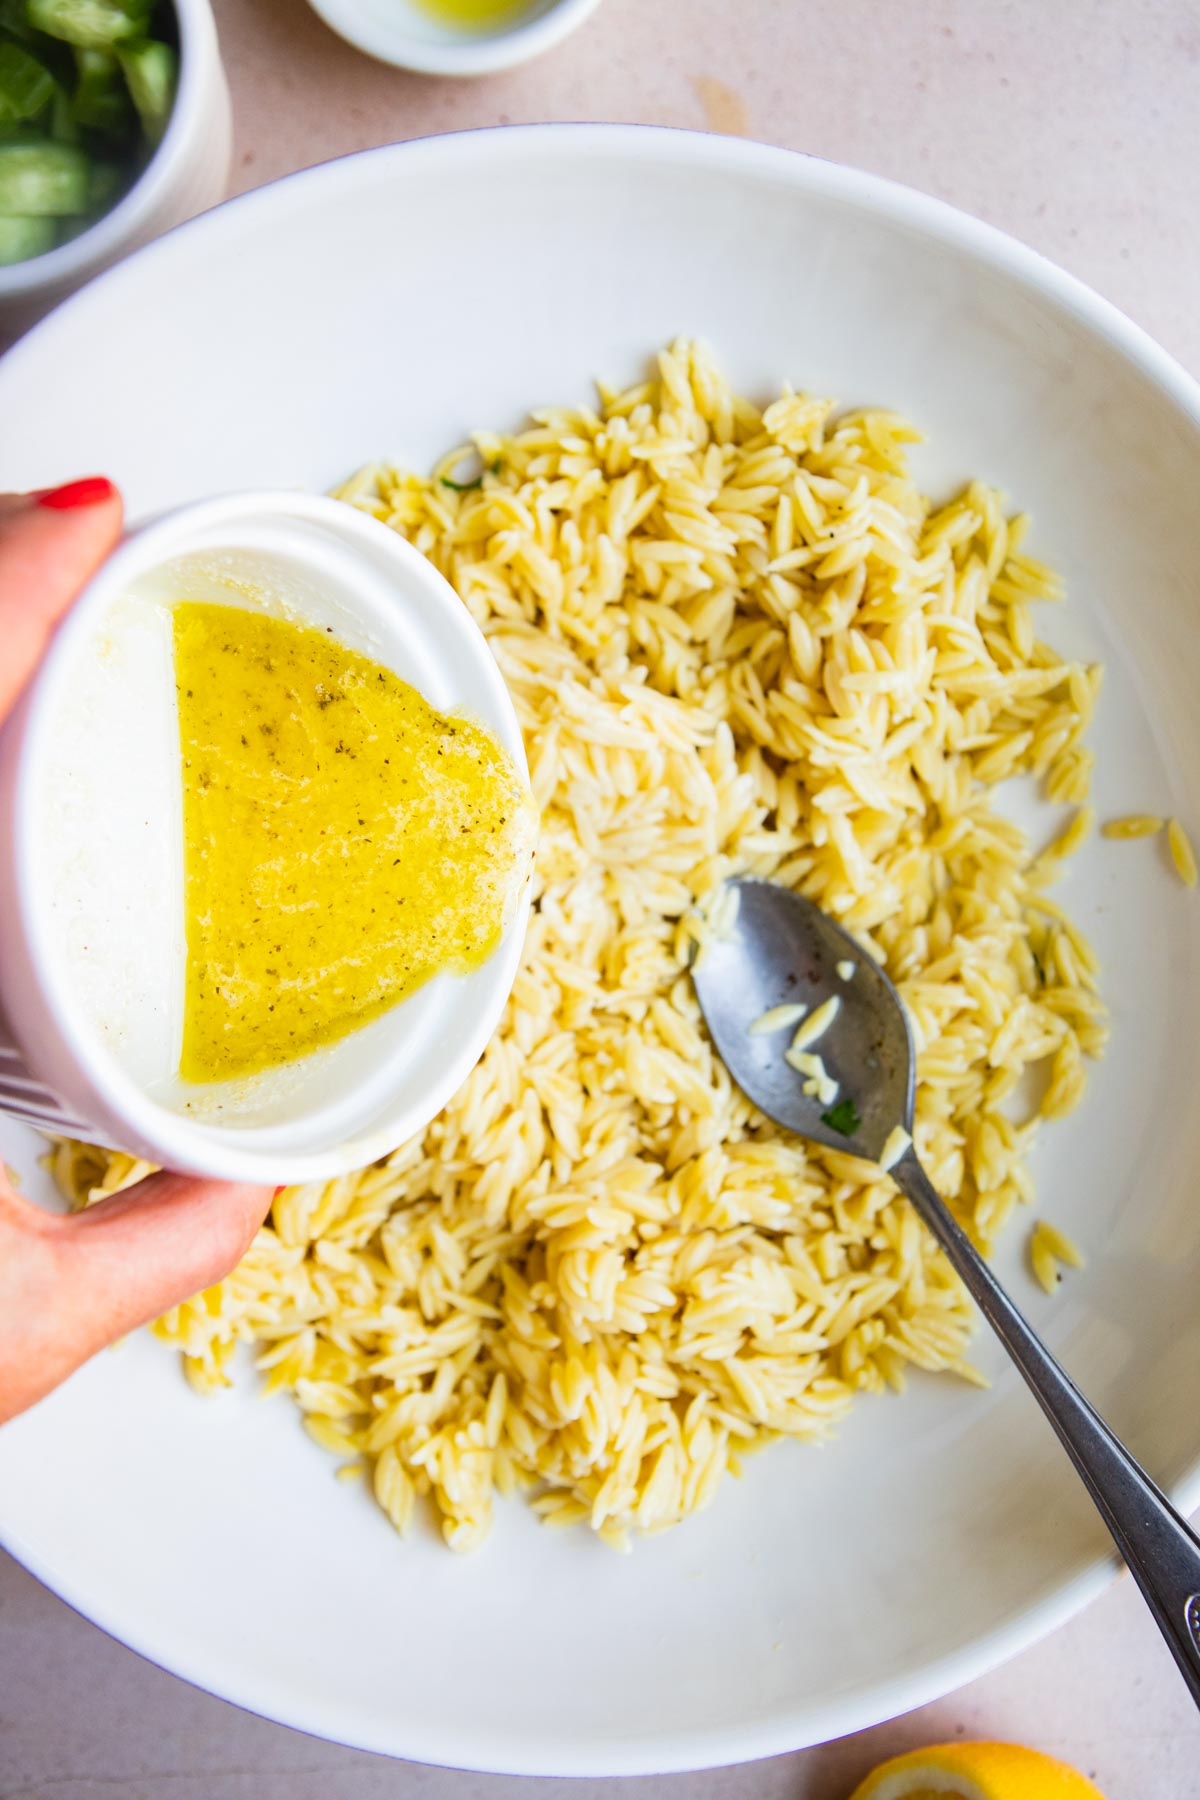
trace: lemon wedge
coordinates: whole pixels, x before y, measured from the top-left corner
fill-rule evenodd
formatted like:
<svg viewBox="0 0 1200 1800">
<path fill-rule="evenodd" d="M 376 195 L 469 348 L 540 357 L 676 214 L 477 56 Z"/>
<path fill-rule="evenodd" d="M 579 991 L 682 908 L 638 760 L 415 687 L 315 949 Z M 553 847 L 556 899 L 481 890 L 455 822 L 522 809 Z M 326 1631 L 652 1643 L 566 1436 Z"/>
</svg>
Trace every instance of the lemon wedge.
<svg viewBox="0 0 1200 1800">
<path fill-rule="evenodd" d="M 934 1746 L 895 1757 L 874 1770 L 855 1790 L 850 1800 L 1104 1800 L 1094 1784 L 1070 1766 L 1034 1750 L 1008 1743 L 980 1742 Z"/>
</svg>

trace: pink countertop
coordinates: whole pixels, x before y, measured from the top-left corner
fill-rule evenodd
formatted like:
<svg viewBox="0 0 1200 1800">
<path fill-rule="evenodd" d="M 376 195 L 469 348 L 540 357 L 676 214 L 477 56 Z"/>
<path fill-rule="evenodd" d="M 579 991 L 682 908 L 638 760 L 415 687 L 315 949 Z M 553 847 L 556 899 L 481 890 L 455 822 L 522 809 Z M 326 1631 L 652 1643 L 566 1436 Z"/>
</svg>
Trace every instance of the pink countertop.
<svg viewBox="0 0 1200 1800">
<path fill-rule="evenodd" d="M 300 0 L 214 0 L 237 115 L 236 191 L 335 155 L 382 142 L 481 125 L 539 120 L 608 119 L 734 131 L 871 169 L 946 198 L 1019 236 L 1097 287 L 1200 374 L 1200 6 L 1192 0 L 847 0 L 607 0 L 580 33 L 541 61 L 481 82 L 434 82 L 369 62 L 331 35 Z M 326 1745 L 236 1711 L 158 1671 L 100 1634 L 0 1555 L 0 1800 L 53 1795 L 56 1800 L 185 1800 L 370 1800 L 395 1794 L 437 1800 L 528 1800 L 602 1793 L 609 1800 L 842 1800 L 875 1760 L 914 1745 L 957 1737 L 1003 1736 L 1043 1747 L 1092 1775 L 1109 1800 L 1195 1800 L 1200 1793 L 1200 1722 L 1129 1579 L 1044 1644 L 944 1701 L 849 1740 L 751 1767 L 648 1781 L 526 1782 L 421 1769 Z"/>
</svg>

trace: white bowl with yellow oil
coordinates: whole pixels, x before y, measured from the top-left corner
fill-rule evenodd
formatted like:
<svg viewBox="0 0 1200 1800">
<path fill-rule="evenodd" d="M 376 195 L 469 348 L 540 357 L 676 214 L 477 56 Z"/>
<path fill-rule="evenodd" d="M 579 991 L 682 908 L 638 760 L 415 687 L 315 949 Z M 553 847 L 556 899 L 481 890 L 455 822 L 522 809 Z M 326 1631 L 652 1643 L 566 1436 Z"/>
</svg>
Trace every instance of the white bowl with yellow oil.
<svg viewBox="0 0 1200 1800">
<path fill-rule="evenodd" d="M 56 637 L 53 649 L 0 742 L 0 998 L 0 1106 L 44 1128 L 104 1140 L 179 1170 L 233 1179 L 287 1182 L 330 1178 L 385 1154 L 429 1122 L 466 1078 L 499 1020 L 517 969 L 528 903 L 527 856 L 507 892 L 500 942 L 468 973 L 443 972 L 329 1041 L 266 1067 L 181 1074 L 189 1004 L 190 867 L 185 881 L 185 800 L 174 622 L 181 604 L 224 607 L 328 634 L 328 642 L 407 685 L 440 714 L 481 726 L 525 791 L 525 757 L 513 705 L 485 640 L 451 587 L 422 555 L 379 522 L 340 502 L 301 495 L 248 494 L 191 505 L 133 533 L 101 570 Z M 359 903 L 359 889 L 326 880 L 303 896 L 328 918 Z M 360 885 L 368 864 L 346 864 Z"/>
<path fill-rule="evenodd" d="M 314 9 L 329 26 L 351 44 L 382 61 L 421 73 L 455 77 L 489 74 L 515 66 L 549 50 L 582 24 L 597 6 L 600 0 L 309 0 Z"/>
</svg>

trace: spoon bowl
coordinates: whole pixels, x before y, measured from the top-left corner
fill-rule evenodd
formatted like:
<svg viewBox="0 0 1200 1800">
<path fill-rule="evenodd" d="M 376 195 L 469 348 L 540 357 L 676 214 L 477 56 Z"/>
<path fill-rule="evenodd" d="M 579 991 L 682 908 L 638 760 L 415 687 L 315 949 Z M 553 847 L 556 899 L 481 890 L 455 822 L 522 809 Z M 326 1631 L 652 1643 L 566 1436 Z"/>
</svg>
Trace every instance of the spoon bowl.
<svg viewBox="0 0 1200 1800">
<path fill-rule="evenodd" d="M 709 1031 L 731 1075 L 764 1113 L 780 1125 L 826 1147 L 878 1160 L 896 1126 L 912 1132 L 916 1055 L 906 1012 L 890 979 L 861 943 L 819 908 L 795 892 L 766 881 L 746 877 L 733 884 L 740 899 L 732 934 L 709 941 L 693 968 L 694 985 Z M 812 1045 L 839 1091 L 833 1101 L 805 1091 L 807 1081 L 784 1058 L 792 1034 L 784 1023 L 774 1030 L 755 1031 L 756 1024 L 775 1009 L 804 1006 L 806 1018 L 831 997 L 839 1002 L 833 1020 Z M 826 1122 L 839 1102 L 851 1101 L 859 1122 L 850 1133 Z"/>
</svg>

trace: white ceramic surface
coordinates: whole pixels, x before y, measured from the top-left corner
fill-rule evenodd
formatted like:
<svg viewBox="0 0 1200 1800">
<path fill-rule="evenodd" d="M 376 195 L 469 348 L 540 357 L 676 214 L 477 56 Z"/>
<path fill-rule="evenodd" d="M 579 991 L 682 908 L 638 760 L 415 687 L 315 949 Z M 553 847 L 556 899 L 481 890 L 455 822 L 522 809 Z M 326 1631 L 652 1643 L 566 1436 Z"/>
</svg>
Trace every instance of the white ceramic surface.
<svg viewBox="0 0 1200 1800">
<path fill-rule="evenodd" d="M 124 1148 L 182 1172 L 272 1184 L 331 1179 L 388 1153 L 430 1122 L 465 1079 L 498 1024 L 518 966 L 529 902 L 524 889 L 496 952 L 468 976 L 444 975 L 340 1041 L 265 1073 L 217 1084 L 189 1085 L 178 1078 L 186 961 L 178 728 L 171 663 L 170 606 L 180 600 L 207 600 L 312 622 L 391 668 L 441 710 L 464 712 L 490 726 L 523 771 L 524 753 L 513 705 L 480 629 L 432 563 L 378 521 L 322 495 L 243 493 L 176 509 L 130 536 L 106 562 L 66 621 L 0 745 L 0 1109 L 42 1125 L 61 1096 L 57 1129 Z"/>
<path fill-rule="evenodd" d="M 973 473 L 998 481 L 1037 516 L 1033 547 L 1066 571 L 1072 597 L 1043 623 L 1058 646 L 1109 665 L 1096 734 L 1098 798 L 1105 814 L 1148 805 L 1200 819 L 1199 656 L 1193 582 L 1200 551 L 1200 401 L 1189 379 L 1126 320 L 1025 249 L 932 201 L 855 173 L 742 142 L 624 129 L 567 126 L 422 142 L 329 166 L 242 201 L 146 251 L 65 308 L 0 364 L 0 404 L 34 421 L 24 442 L 0 446 L 0 482 L 52 482 L 70 442 L 73 467 L 107 467 L 143 512 L 221 484 L 328 484 L 374 453 L 425 461 L 476 423 L 515 424 L 528 404 L 587 397 L 589 372 L 622 380 L 678 330 L 707 335 L 741 386 L 766 396 L 783 380 L 908 411 L 930 435 L 917 466 L 935 491 Z M 991 1392 L 918 1379 L 905 1400 L 866 1401 L 826 1451 L 779 1446 L 697 1520 L 621 1559 L 581 1535 L 546 1534 L 519 1503 L 501 1507 L 493 1540 L 474 1560 L 453 1560 L 426 1530 L 401 1546 L 365 1495 L 336 1485 L 284 1400 L 195 1402 L 156 1345 L 141 1339 L 89 1366 L 60 1393 L 0 1434 L 0 1530 L 8 1547 L 91 1617 L 185 1676 L 267 1714 L 355 1744 L 470 1767 L 597 1774 L 678 1768 L 759 1756 L 855 1729 L 962 1683 L 1059 1622 L 1108 1579 L 1107 1540 L 1032 1404 L 986 1339 L 976 1346 Z M 1197 908 L 1150 847 L 1092 842 L 1065 885 L 1065 897 L 1100 947 L 1115 1041 L 1080 1114 L 1047 1133 L 1035 1162 L 1047 1213 L 1086 1246 L 1090 1264 L 1051 1301 L 1022 1274 L 1018 1224 L 998 1258 L 1034 1319 L 1131 1445 L 1185 1506 L 1200 1497 L 1197 1151 Z M 119 364 L 95 366 L 90 345 L 134 329 L 161 375 L 139 411 L 123 405 Z M 13 1135 L 3 1154 L 32 1177 L 36 1143 Z M 54 422 L 32 403 L 54 379 L 64 399 Z M 503 269 L 480 305 L 480 270 Z"/>
<path fill-rule="evenodd" d="M 444 76 L 480 76 L 511 68 L 547 52 L 581 25 L 600 2 L 595 0 L 514 0 L 512 16 L 490 27 L 473 30 L 442 21 L 418 0 L 310 0 L 310 4 L 331 28 L 357 48 L 382 61 L 420 73 Z"/>
<path fill-rule="evenodd" d="M 87 231 L 42 256 L 0 269 L 0 325 L 12 332 L 121 256 L 172 226 L 217 203 L 226 192 L 232 151 L 232 111 L 209 0 L 173 0 L 179 26 L 180 74 L 175 104 L 164 137 L 141 177 L 121 200 Z"/>
</svg>

